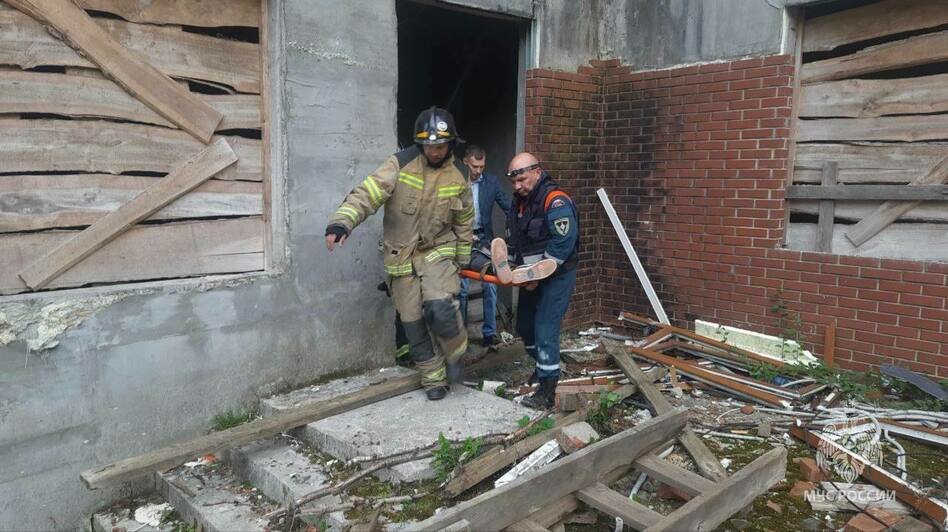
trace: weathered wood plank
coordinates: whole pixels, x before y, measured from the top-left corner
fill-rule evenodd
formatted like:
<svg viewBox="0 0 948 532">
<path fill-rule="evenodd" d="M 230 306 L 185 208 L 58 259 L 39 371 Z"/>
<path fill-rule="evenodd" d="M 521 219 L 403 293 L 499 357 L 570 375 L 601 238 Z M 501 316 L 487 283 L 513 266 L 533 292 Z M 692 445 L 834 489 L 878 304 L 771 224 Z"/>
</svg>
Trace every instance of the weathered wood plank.
<svg viewBox="0 0 948 532">
<path fill-rule="evenodd" d="M 614 517 L 621 517 L 626 525 L 638 530 L 644 529 L 659 523 L 663 516 L 657 512 L 618 493 L 601 483 L 595 483 L 576 492 L 576 498 L 593 508 Z"/>
<path fill-rule="evenodd" d="M 520 520 L 542 506 L 598 481 L 602 475 L 641 456 L 656 446 L 675 436 L 684 426 L 687 419 L 686 409 L 677 409 L 669 413 L 647 421 L 632 428 L 593 444 L 547 466 L 541 470 L 527 475 L 435 515 L 420 523 L 409 525 L 405 530 L 424 531 L 436 531 L 462 519 L 468 521 L 473 530 L 499 530 Z"/>
<path fill-rule="evenodd" d="M 0 176 L 0 232 L 29 231 L 57 228 L 88 226 L 109 212 L 114 211 L 160 179 L 152 177 L 118 176 L 103 174 L 80 174 L 76 175 L 12 175 Z M 190 218 L 262 215 L 262 184 L 255 182 L 225 181 L 211 180 L 150 216 L 150 221 L 166 221 Z"/>
<path fill-rule="evenodd" d="M 787 193 L 787 199 L 858 200 L 913 200 L 944 201 L 948 200 L 948 185 L 909 186 L 905 185 L 839 185 L 825 186 L 795 185 L 788 188 Z"/>
<path fill-rule="evenodd" d="M 715 483 L 690 471 L 675 465 L 652 454 L 648 454 L 636 460 L 634 464 L 635 468 L 653 478 L 680 490 L 689 495 L 694 496 L 715 489 Z"/>
<path fill-rule="evenodd" d="M 831 50 L 842 45 L 894 34 L 939 26 L 948 23 L 948 4 L 943 0 L 887 0 L 877 3 L 849 9 L 807 20 L 803 40 L 803 52 Z"/>
<path fill-rule="evenodd" d="M 948 74 L 898 79 L 871 80 L 867 79 L 853 79 L 810 84 L 802 88 L 801 95 L 799 116 L 804 118 L 821 117 L 842 117 L 865 118 L 886 115 L 935 113 L 948 111 Z"/>
<path fill-rule="evenodd" d="M 132 22 L 159 24 L 171 24 L 207 27 L 242 26 L 257 28 L 260 24 L 260 0 L 229 0 L 225 2 L 201 0 L 78 0 L 78 4 L 85 9 L 110 13 Z"/>
<path fill-rule="evenodd" d="M 147 218 L 182 195 L 186 194 L 220 171 L 236 162 L 237 156 L 224 139 L 218 139 L 206 148 L 190 156 L 165 177 L 160 179 L 118 209 L 107 214 L 69 240 L 53 248 L 45 255 L 19 272 L 20 278 L 31 288 L 35 290 L 46 286 L 49 282 L 86 258 L 137 223 Z"/>
<path fill-rule="evenodd" d="M 110 485 L 156 471 L 176 466 L 194 457 L 216 452 L 275 435 L 306 424 L 408 392 L 420 387 L 420 377 L 416 374 L 389 379 L 360 390 L 285 411 L 277 415 L 249 422 L 236 427 L 203 436 L 82 472 L 80 477 L 87 487 L 94 489 Z"/>
<path fill-rule="evenodd" d="M 822 252 L 829 253 L 832 251 L 832 239 L 835 220 L 835 204 L 834 200 L 828 199 L 820 200 L 819 209 L 817 250 Z M 823 168 L 821 185 L 827 187 L 836 185 L 838 170 L 838 164 L 834 162 L 825 162 Z"/>
<path fill-rule="evenodd" d="M 630 355 L 616 342 L 605 340 L 601 343 L 603 347 L 629 379 L 638 386 L 640 392 L 660 415 L 673 409 L 671 404 L 632 359 Z M 719 461 L 690 428 L 686 427 L 679 436 L 679 440 L 691 455 L 699 469 L 704 475 L 713 480 L 720 480 L 727 477 L 727 473 Z"/>
<path fill-rule="evenodd" d="M 10 4 L 53 28 L 62 39 L 98 66 L 103 72 L 150 108 L 184 130 L 207 143 L 223 118 L 221 114 L 150 64 L 140 56 L 122 45 L 74 3 L 57 0 L 7 0 Z"/>
<path fill-rule="evenodd" d="M 194 153 L 205 145 L 184 132 L 156 126 L 80 120 L 34 120 L 0 119 L 0 173 L 40 172 L 96 172 L 116 174 L 135 171 L 170 172 L 180 161 L 180 153 Z M 216 175 L 216 179 L 262 181 L 262 142 L 258 140 L 227 136 L 227 141 L 238 156 L 239 162 Z"/>
<path fill-rule="evenodd" d="M 833 243 L 834 253 L 842 255 L 922 261 L 948 261 L 948 224 L 898 223 L 891 225 L 857 248 L 844 236 L 844 232 L 854 226 L 838 225 L 834 228 Z M 816 224 L 802 223 L 791 223 L 788 235 L 788 248 L 795 250 L 816 250 Z"/>
<path fill-rule="evenodd" d="M 263 224 L 259 217 L 228 220 L 192 222 L 137 226 L 123 234 L 102 248 L 95 254 L 51 282 L 48 288 L 65 288 L 97 283 L 111 283 L 141 280 L 256 271 L 263 269 Z M 62 243 L 76 235 L 77 231 L 52 231 L 46 232 L 0 236 L 0 295 L 24 292 L 29 290 L 16 273 Z"/>
<path fill-rule="evenodd" d="M 732 515 L 749 504 L 758 496 L 764 493 L 785 477 L 786 469 L 787 449 L 781 446 L 769 451 L 746 466 L 729 478 L 717 484 L 717 488 L 692 499 L 654 525 L 645 530 L 648 532 L 695 530 L 713 530 Z"/>
<path fill-rule="evenodd" d="M 172 123 L 130 95 L 111 80 L 77 75 L 14 71 L 3 71 L 0 75 L 0 114 L 29 113 L 53 114 L 74 117 L 93 117 L 125 120 L 169 127 L 175 127 Z M 224 117 L 216 130 L 239 129 L 259 129 L 262 125 L 260 96 L 250 94 L 228 95 L 209 95 L 192 93 L 194 97 L 208 104 Z"/>
<path fill-rule="evenodd" d="M 948 209 L 940 202 L 924 202 L 901 217 L 901 221 L 924 222 L 948 222 Z M 879 201 L 863 201 L 856 200 L 840 202 L 836 207 L 836 220 L 843 220 L 855 223 L 872 213 L 879 205 Z M 818 213 L 818 201 L 812 200 L 793 200 L 790 204 L 791 211 L 795 213 L 804 213 L 814 215 Z M 890 186 L 905 186 L 903 185 L 886 185 Z"/>
<path fill-rule="evenodd" d="M 234 41 L 186 32 L 175 26 L 153 26 L 130 23 L 120 20 L 96 18 L 95 23 L 104 29 L 113 39 L 126 48 L 140 54 L 153 66 L 166 75 L 176 78 L 202 80 L 228 85 L 241 92 L 260 93 L 259 44 Z M 47 32 L 40 23 L 29 16 L 0 4 L 0 64 L 15 65 L 25 69 L 43 65 L 58 65 L 70 67 L 96 67 L 93 63 Z"/>
<path fill-rule="evenodd" d="M 923 175 L 948 154 L 948 143 L 920 143 L 916 144 L 855 142 L 844 144 L 798 144 L 794 175 L 794 183 L 819 183 L 821 179 L 821 170 L 823 162 L 829 160 L 837 162 L 839 166 L 838 183 L 907 183 Z"/>
<path fill-rule="evenodd" d="M 845 232 L 846 236 L 857 248 L 887 226 L 917 206 L 919 202 L 898 202 L 886 201 L 876 211 Z M 941 184 L 948 181 L 948 155 L 926 174 L 912 181 L 909 185 L 922 185 Z"/>
<path fill-rule="evenodd" d="M 948 60 L 948 30 L 935 33 L 916 36 L 901 40 L 870 47 L 849 55 L 803 64 L 801 71 L 803 84 L 848 78 L 859 75 L 909 67 Z"/>
<path fill-rule="evenodd" d="M 948 113 L 939 115 L 908 116 L 892 116 L 872 118 L 849 118 L 800 120 L 797 125 L 795 141 L 800 142 L 827 141 L 845 142 L 852 141 L 900 141 L 913 142 L 929 140 L 942 140 L 948 137 Z"/>
</svg>

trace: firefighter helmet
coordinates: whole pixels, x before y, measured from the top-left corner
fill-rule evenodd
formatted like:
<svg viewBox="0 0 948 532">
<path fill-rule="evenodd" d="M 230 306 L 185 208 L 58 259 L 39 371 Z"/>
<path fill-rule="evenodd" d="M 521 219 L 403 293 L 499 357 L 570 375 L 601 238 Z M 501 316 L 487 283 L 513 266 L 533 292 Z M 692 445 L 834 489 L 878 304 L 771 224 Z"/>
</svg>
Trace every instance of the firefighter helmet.
<svg viewBox="0 0 948 532">
<path fill-rule="evenodd" d="M 414 140 L 417 144 L 426 145 L 442 144 L 458 140 L 454 119 L 450 112 L 444 109 L 433 106 L 432 107 L 420 113 L 415 122 L 415 129 Z"/>
</svg>

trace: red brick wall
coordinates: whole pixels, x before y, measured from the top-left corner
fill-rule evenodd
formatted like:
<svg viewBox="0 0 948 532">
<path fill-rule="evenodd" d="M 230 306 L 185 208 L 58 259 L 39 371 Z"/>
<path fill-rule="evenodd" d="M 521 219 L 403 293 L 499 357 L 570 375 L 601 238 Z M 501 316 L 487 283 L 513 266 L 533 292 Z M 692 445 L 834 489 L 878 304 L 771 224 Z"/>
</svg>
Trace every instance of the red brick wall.
<svg viewBox="0 0 948 532">
<path fill-rule="evenodd" d="M 594 193 L 598 185 L 606 188 L 671 319 L 687 327 L 697 318 L 782 336 L 773 306 L 778 302 L 800 318 L 806 347 L 821 355 L 826 324 L 837 324 L 837 362 L 856 370 L 891 362 L 944 378 L 948 376 L 948 264 L 871 259 L 779 249 L 784 237 L 785 200 L 793 69 L 790 56 L 775 56 L 657 71 L 635 72 L 615 61 L 597 62 L 575 75 L 536 70 L 528 77 L 527 148 L 571 176 L 563 180 L 579 203 L 584 224 L 583 285 L 578 288 L 570 316 L 573 326 L 594 321 L 613 322 L 620 309 L 651 315 L 650 306 Z M 598 111 L 601 123 L 564 130 L 562 122 L 545 122 L 577 104 L 594 116 Z M 581 91 L 567 85 L 580 77 L 593 84 L 600 78 L 598 108 L 593 87 Z M 573 149 L 595 145 L 594 165 L 586 152 Z M 587 130 L 594 138 L 586 145 L 577 136 Z"/>
</svg>

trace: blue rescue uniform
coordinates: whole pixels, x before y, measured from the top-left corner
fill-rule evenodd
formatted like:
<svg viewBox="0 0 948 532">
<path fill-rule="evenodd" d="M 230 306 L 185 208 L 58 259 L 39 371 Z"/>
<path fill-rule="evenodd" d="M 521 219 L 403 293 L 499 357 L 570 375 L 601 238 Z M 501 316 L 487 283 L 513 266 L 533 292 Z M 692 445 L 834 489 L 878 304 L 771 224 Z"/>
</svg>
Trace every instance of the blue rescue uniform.
<svg viewBox="0 0 948 532">
<path fill-rule="evenodd" d="M 527 198 L 516 196 L 507 220 L 511 235 L 508 242 L 513 251 L 514 264 L 529 264 L 545 258 L 554 259 L 559 265 L 554 275 L 539 282 L 539 286 L 531 291 L 521 290 L 518 309 L 517 330 L 524 341 L 527 352 L 536 362 L 537 368 L 536 376 L 541 379 L 558 378 L 560 370 L 560 328 L 576 283 L 576 267 L 578 262 L 579 240 L 578 212 L 571 198 L 557 186 L 544 171 L 535 188 Z"/>
</svg>

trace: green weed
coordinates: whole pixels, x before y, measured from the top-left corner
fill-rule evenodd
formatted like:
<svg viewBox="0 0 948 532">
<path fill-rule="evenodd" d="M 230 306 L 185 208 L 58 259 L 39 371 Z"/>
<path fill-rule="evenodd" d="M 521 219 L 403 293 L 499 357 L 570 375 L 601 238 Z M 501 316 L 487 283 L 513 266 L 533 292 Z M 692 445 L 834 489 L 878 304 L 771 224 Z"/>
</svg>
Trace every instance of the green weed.
<svg viewBox="0 0 948 532">
<path fill-rule="evenodd" d="M 214 416 L 212 420 L 212 430 L 216 431 L 220 431 L 235 427 L 252 420 L 255 416 L 255 413 L 251 411 L 244 412 L 238 411 L 227 411 L 225 412 Z"/>
<path fill-rule="evenodd" d="M 448 439 L 444 437 L 443 433 L 439 433 L 438 442 L 438 447 L 433 451 L 434 459 L 433 464 L 438 477 L 439 481 L 443 482 L 457 466 L 478 456 L 483 446 L 483 439 L 479 437 L 477 438 L 468 438 L 458 445 L 453 445 Z"/>
</svg>

